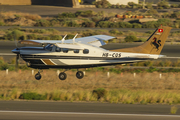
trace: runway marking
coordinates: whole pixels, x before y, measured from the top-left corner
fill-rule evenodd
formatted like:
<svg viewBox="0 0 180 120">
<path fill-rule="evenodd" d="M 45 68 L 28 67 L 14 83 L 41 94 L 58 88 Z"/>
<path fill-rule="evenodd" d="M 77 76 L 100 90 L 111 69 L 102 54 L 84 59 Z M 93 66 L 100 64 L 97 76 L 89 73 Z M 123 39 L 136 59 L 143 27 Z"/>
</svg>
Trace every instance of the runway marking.
<svg viewBox="0 0 180 120">
<path fill-rule="evenodd" d="M 180 117 L 180 115 L 162 115 L 148 114 L 127 114 L 113 113 L 90 113 L 76 112 L 52 112 L 38 111 L 10 111 L 0 110 L 0 113 L 22 113 L 37 114 L 62 114 L 77 115 L 99 115 L 114 116 L 132 116 L 147 117 Z"/>
</svg>

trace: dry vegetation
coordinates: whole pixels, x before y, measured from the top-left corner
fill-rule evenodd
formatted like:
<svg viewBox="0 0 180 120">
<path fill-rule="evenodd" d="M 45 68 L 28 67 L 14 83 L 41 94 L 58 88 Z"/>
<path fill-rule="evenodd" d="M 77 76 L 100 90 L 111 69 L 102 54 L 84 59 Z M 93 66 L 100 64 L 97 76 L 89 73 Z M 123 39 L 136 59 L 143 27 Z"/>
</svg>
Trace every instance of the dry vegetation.
<svg viewBox="0 0 180 120">
<path fill-rule="evenodd" d="M 115 103 L 125 103 L 130 104 L 139 103 L 143 104 L 154 103 L 158 103 L 175 104 L 180 103 L 180 96 L 179 92 L 180 88 L 180 76 L 176 73 L 163 73 L 160 80 L 159 73 L 153 72 L 155 73 L 139 73 L 134 77 L 134 73 L 127 73 L 127 72 L 119 74 L 114 73 L 110 73 L 109 79 L 106 72 L 86 72 L 86 77 L 80 80 L 75 77 L 75 71 L 67 71 L 68 76 L 67 80 L 63 81 L 59 80 L 55 70 L 46 70 L 42 73 L 43 77 L 41 81 L 36 81 L 30 70 L 25 70 L 27 71 L 23 71 L 17 72 L 11 71 L 8 76 L 4 71 L 0 71 L 1 76 L 0 77 L 0 91 L 1 99 L 15 99 L 22 98 L 22 93 L 35 93 L 38 95 L 44 95 L 43 100 L 50 100 L 73 101 L 95 101 Z M 102 96 L 98 97 L 93 92 L 93 90 L 98 90 L 98 88 L 104 88 L 104 92 Z"/>
</svg>

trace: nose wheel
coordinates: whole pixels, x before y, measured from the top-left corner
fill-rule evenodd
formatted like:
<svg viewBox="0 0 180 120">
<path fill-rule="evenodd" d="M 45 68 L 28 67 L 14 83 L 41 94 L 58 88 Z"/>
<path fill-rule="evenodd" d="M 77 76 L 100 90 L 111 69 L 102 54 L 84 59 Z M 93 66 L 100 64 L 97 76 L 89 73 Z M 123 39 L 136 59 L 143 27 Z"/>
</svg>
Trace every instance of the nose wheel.
<svg viewBox="0 0 180 120">
<path fill-rule="evenodd" d="M 35 75 L 35 79 L 38 80 L 40 80 L 42 76 L 41 75 L 39 72 Z"/>
<path fill-rule="evenodd" d="M 76 76 L 78 79 L 82 79 L 84 77 L 84 73 L 82 71 L 78 71 L 76 74 Z"/>
</svg>

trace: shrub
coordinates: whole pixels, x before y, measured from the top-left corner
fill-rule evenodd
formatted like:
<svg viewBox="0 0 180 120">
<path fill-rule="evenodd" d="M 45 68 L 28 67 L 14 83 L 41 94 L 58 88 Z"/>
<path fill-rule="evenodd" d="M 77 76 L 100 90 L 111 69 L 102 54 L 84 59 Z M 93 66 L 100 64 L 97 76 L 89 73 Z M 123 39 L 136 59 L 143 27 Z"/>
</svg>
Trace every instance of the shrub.
<svg viewBox="0 0 180 120">
<path fill-rule="evenodd" d="M 89 30 L 85 30 L 87 31 L 83 31 L 82 36 L 83 37 L 95 35 L 99 34 L 98 33 L 97 31 Z"/>
<path fill-rule="evenodd" d="M 178 8 L 178 4 L 171 4 L 171 8 Z"/>
<path fill-rule="evenodd" d="M 119 34 L 119 30 L 115 29 L 111 30 L 110 29 L 109 33 L 114 34 Z"/>
<path fill-rule="evenodd" d="M 103 88 L 99 88 L 95 90 L 93 90 L 93 95 L 97 96 L 97 99 L 99 99 L 103 97 L 107 94 L 107 91 Z"/>
<path fill-rule="evenodd" d="M 119 27 L 122 28 L 132 28 L 133 25 L 131 23 L 127 22 L 119 22 Z"/>
<path fill-rule="evenodd" d="M 106 0 L 103 0 L 99 1 L 92 3 L 97 6 L 95 7 L 102 6 L 104 8 L 108 8 L 112 5 Z"/>
<path fill-rule="evenodd" d="M 96 23 L 91 21 L 87 21 L 82 24 L 83 27 L 87 27 L 94 28 L 96 25 Z"/>
<path fill-rule="evenodd" d="M 152 9 L 152 3 L 146 3 L 146 8 L 151 9 Z"/>
<path fill-rule="evenodd" d="M 149 21 L 149 22 L 144 23 L 142 27 L 145 28 L 158 28 L 156 26 L 157 22 L 153 21 Z"/>
<path fill-rule="evenodd" d="M 66 39 L 73 39 L 75 35 L 69 34 L 66 36 Z"/>
<path fill-rule="evenodd" d="M 120 5 L 120 7 L 124 9 L 125 7 L 126 9 L 126 5 Z"/>
<path fill-rule="evenodd" d="M 32 32 L 37 33 L 46 33 L 46 30 L 44 29 L 36 29 Z"/>
<path fill-rule="evenodd" d="M 137 23 L 133 23 L 132 26 L 133 24 L 133 28 L 142 28 L 142 25 Z"/>
<path fill-rule="evenodd" d="M 30 92 L 28 93 L 24 93 L 20 95 L 19 99 L 33 100 L 46 100 L 46 96 L 44 95 L 37 94 L 37 93 Z"/>
<path fill-rule="evenodd" d="M 75 18 L 76 16 L 76 14 L 75 13 L 67 12 L 63 12 L 62 14 L 58 14 L 58 18 Z"/>
<path fill-rule="evenodd" d="M 4 22 L 0 20 L 0 26 L 2 26 L 6 24 Z"/>
<path fill-rule="evenodd" d="M 67 24 L 66 25 L 69 27 L 80 27 L 79 23 L 78 25 L 76 21 L 69 21 L 65 23 Z"/>
<path fill-rule="evenodd" d="M 98 22 L 102 20 L 102 17 L 92 17 L 92 21 L 94 22 Z"/>
<path fill-rule="evenodd" d="M 168 26 L 172 26 L 173 24 L 171 20 L 169 19 L 160 19 L 156 22 L 158 23 L 155 25 L 156 28 L 160 26 L 161 25 Z"/>
<path fill-rule="evenodd" d="M 6 63 L 2 63 L 4 64 L 0 64 L 0 70 L 5 70 L 9 68 L 9 65 Z"/>
<path fill-rule="evenodd" d="M 3 57 L 0 57 L 0 65 L 4 63 L 4 61 Z"/>
<path fill-rule="evenodd" d="M 108 26 L 111 28 L 119 28 L 119 23 L 117 22 L 113 22 L 115 23 L 112 23 Z"/>
<path fill-rule="evenodd" d="M 109 28 L 109 27 L 111 23 L 112 22 L 106 21 L 100 21 L 97 25 L 97 27 L 105 28 Z"/>
<path fill-rule="evenodd" d="M 20 64 L 19 69 L 25 70 L 29 70 L 30 68 L 26 65 L 21 65 Z"/>
<path fill-rule="evenodd" d="M 169 3 L 166 1 L 165 0 L 158 2 L 158 4 L 157 5 L 159 9 L 164 8 L 165 9 L 170 8 Z"/>
<path fill-rule="evenodd" d="M 180 16 L 180 12 L 174 12 L 173 15 L 172 13 L 170 17 L 173 18 L 179 18 Z"/>
<path fill-rule="evenodd" d="M 28 36 L 27 34 L 27 39 L 36 40 L 37 39 L 37 35 L 35 34 L 29 34 Z"/>
<path fill-rule="evenodd" d="M 48 20 L 42 19 L 38 20 L 36 20 L 36 24 L 33 26 L 43 27 L 47 27 L 51 26 L 51 24 Z"/>
<path fill-rule="evenodd" d="M 131 36 L 126 36 L 124 40 L 127 42 L 132 42 L 137 41 L 137 37 L 133 35 L 129 35 Z"/>
<path fill-rule="evenodd" d="M 87 17 L 91 17 L 95 15 L 96 13 L 95 12 L 91 10 L 86 10 L 88 11 L 78 11 L 75 13 L 77 17 L 78 16 Z"/>
<path fill-rule="evenodd" d="M 157 10 L 153 9 L 151 9 L 147 11 L 147 13 L 152 14 L 157 14 L 158 13 Z"/>
<path fill-rule="evenodd" d="M 16 38 L 18 40 L 25 40 L 26 38 L 25 34 L 23 34 L 25 33 L 19 30 L 15 30 L 13 31 L 8 31 L 4 36 L 5 39 L 8 40 L 14 40 Z"/>
<path fill-rule="evenodd" d="M 144 42 L 148 39 L 143 38 L 139 38 L 138 42 Z"/>
<path fill-rule="evenodd" d="M 52 35 L 52 34 L 48 37 L 50 37 L 50 40 L 62 40 L 62 36 L 58 35 Z"/>
<path fill-rule="evenodd" d="M 101 17 L 99 16 L 104 17 L 105 16 L 105 12 L 104 11 L 100 11 L 97 13 L 97 16 Z"/>
</svg>

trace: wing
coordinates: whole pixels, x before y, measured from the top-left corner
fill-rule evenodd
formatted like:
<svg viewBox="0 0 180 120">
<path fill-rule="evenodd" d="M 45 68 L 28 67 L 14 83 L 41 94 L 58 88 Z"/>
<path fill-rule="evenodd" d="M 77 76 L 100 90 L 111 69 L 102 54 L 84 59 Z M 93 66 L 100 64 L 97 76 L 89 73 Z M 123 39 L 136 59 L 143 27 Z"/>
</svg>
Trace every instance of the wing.
<svg viewBox="0 0 180 120">
<path fill-rule="evenodd" d="M 107 44 L 103 41 L 106 41 L 114 38 L 116 37 L 105 35 L 94 35 L 96 36 L 91 36 L 79 38 L 76 38 L 75 41 L 76 42 L 84 44 L 88 44 L 96 46 L 98 46 L 98 47 Z M 47 44 L 45 43 L 51 44 L 62 43 L 62 41 L 60 40 L 23 40 L 25 41 L 20 41 L 21 44 L 28 44 L 32 45 L 39 44 Z M 65 40 L 64 43 L 71 43 L 74 41 L 71 39 L 67 39 L 69 40 Z"/>
</svg>

